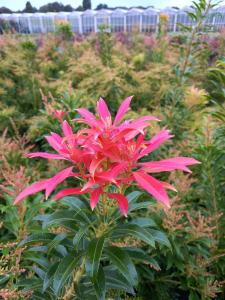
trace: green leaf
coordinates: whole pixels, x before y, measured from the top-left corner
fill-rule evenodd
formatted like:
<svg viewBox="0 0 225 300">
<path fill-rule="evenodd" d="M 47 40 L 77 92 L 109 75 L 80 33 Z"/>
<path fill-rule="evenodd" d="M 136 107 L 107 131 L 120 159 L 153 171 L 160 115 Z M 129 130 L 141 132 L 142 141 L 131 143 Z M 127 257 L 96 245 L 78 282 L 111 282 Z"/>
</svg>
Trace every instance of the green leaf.
<svg viewBox="0 0 225 300">
<path fill-rule="evenodd" d="M 143 228 L 135 224 L 124 224 L 126 225 L 121 225 L 115 228 L 111 233 L 111 238 L 114 239 L 120 238 L 126 236 L 132 236 L 145 242 L 150 245 L 150 246 L 155 247 L 155 240 L 153 236 L 148 230 L 148 229 Z"/>
<path fill-rule="evenodd" d="M 157 261 L 153 258 L 146 254 L 142 249 L 138 248 L 125 247 L 124 249 L 125 249 L 131 258 L 149 265 L 153 268 L 158 271 L 162 270 L 161 269 Z"/>
<path fill-rule="evenodd" d="M 73 228 L 75 224 L 74 224 L 76 220 L 75 219 L 75 215 L 74 211 L 63 210 L 59 211 L 58 211 L 50 215 L 48 215 L 48 217 L 44 219 L 43 226 L 42 224 L 43 228 L 51 227 L 49 226 L 55 225 L 64 226 L 64 223 L 70 221 L 68 222 L 72 222 L 73 226 L 72 228 Z"/>
<path fill-rule="evenodd" d="M 18 287 L 23 287 L 25 291 L 26 290 L 30 290 L 33 291 L 37 290 L 41 290 L 42 286 L 42 280 L 38 278 L 39 279 L 24 279 L 19 281 L 16 285 Z"/>
<path fill-rule="evenodd" d="M 154 200 L 152 200 L 150 201 L 141 202 L 137 203 L 133 203 L 133 204 L 129 206 L 129 213 L 133 211 L 139 210 L 145 208 L 147 208 L 155 203 Z"/>
<path fill-rule="evenodd" d="M 55 273 L 58 266 L 58 262 L 54 264 L 48 269 L 48 270 L 45 275 L 43 283 L 43 287 L 42 292 L 44 293 L 46 290 L 50 285 L 53 280 L 53 276 Z"/>
<path fill-rule="evenodd" d="M 156 225 L 156 223 L 150 218 L 140 218 L 142 217 L 138 218 L 132 219 L 133 220 L 129 223 L 139 225 L 141 227 L 155 227 Z"/>
<path fill-rule="evenodd" d="M 92 222 L 92 218 L 94 218 L 94 215 L 89 213 L 91 212 L 89 204 L 88 206 L 85 200 L 82 200 L 82 202 L 79 198 L 75 197 L 66 197 L 62 199 L 61 202 L 62 203 L 69 206 L 72 210 L 76 212 L 75 217 L 76 220 L 80 223 L 80 222 L 84 224 L 91 224 Z"/>
<path fill-rule="evenodd" d="M 136 201 L 140 196 L 140 195 L 143 193 L 139 191 L 135 191 L 131 193 L 126 196 L 130 205 L 131 203 L 135 202 L 136 202 Z"/>
<path fill-rule="evenodd" d="M 33 256 L 29 255 L 30 256 L 26 255 L 25 254 L 26 259 L 34 262 L 44 268 L 45 270 L 48 269 L 49 265 L 49 261 L 44 257 L 39 255 L 38 257 Z"/>
<path fill-rule="evenodd" d="M 109 267 L 105 267 L 104 269 L 106 281 L 106 285 L 107 289 L 113 289 L 122 290 L 126 292 L 134 295 L 135 293 L 133 288 L 124 276 L 119 273 L 118 271 L 109 269 L 110 265 Z"/>
<path fill-rule="evenodd" d="M 102 266 L 99 266 L 98 272 L 95 277 L 94 276 L 92 281 L 94 285 L 94 287 L 98 300 L 104 300 L 105 298 L 106 290 L 106 286 L 104 270 L 103 270 Z"/>
<path fill-rule="evenodd" d="M 56 296 L 58 296 L 60 291 L 64 287 L 66 282 L 71 275 L 72 275 L 74 270 L 80 259 L 80 256 L 74 256 L 76 255 L 75 252 L 72 256 L 72 254 L 65 257 L 64 257 L 58 265 L 58 266 L 53 278 L 53 289 Z"/>
<path fill-rule="evenodd" d="M 107 247 L 105 252 L 107 256 L 108 256 L 110 260 L 116 267 L 121 273 L 131 284 L 132 286 L 136 286 L 138 282 L 138 277 L 136 269 L 131 259 L 127 253 L 125 251 L 118 247 L 112 246 L 108 247 Z"/>
<path fill-rule="evenodd" d="M 86 271 L 88 275 L 92 278 L 95 278 L 98 272 L 99 268 L 100 261 L 104 245 L 105 239 L 105 237 L 100 237 L 100 238 L 92 240 L 89 244 L 87 251 L 86 267 Z"/>
<path fill-rule="evenodd" d="M 36 266 L 33 266 L 32 269 L 42 280 L 44 279 L 46 272 L 40 268 Z"/>
<path fill-rule="evenodd" d="M 86 233 L 88 228 L 85 226 L 86 227 L 81 227 L 74 237 L 73 240 L 73 245 L 78 246 L 80 241 Z"/>
<path fill-rule="evenodd" d="M 190 293 L 188 299 L 189 300 L 199 300 L 200 299 L 198 295 L 195 291 L 190 291 Z"/>
<path fill-rule="evenodd" d="M 60 202 L 60 203 L 70 207 L 70 208 L 75 210 L 79 210 L 83 208 L 83 209 L 87 209 L 88 207 L 87 203 L 83 200 L 78 199 L 80 198 L 74 197 L 64 197 Z"/>
<path fill-rule="evenodd" d="M 62 241 L 66 238 L 66 234 L 64 233 L 60 233 L 62 234 L 58 234 L 48 245 L 48 249 L 47 253 L 50 254 L 53 249 L 57 247 L 60 243 Z"/>
<path fill-rule="evenodd" d="M 152 235 L 157 242 L 166 246 L 171 249 L 171 245 L 165 233 L 164 232 L 153 229 L 148 229 L 149 233 L 152 234 Z"/>
<path fill-rule="evenodd" d="M 50 242 L 55 238 L 56 234 L 52 233 L 36 233 L 31 235 L 20 243 L 19 242 L 19 246 L 22 246 L 34 243 L 48 243 Z"/>
</svg>

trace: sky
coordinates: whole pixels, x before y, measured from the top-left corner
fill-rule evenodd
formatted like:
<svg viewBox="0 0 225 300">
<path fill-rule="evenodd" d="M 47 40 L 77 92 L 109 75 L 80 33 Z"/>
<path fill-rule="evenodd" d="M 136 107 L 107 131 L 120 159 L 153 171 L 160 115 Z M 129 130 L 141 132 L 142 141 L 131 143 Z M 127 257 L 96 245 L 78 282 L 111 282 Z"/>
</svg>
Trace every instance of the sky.
<svg viewBox="0 0 225 300">
<path fill-rule="evenodd" d="M 167 6 L 175 6 L 182 7 L 191 4 L 192 0 L 92 0 L 92 7 L 95 8 L 99 3 L 103 3 L 108 5 L 112 7 L 117 6 L 139 6 L 137 5 L 148 6 L 153 5 L 157 8 L 163 8 Z M 45 4 L 56 1 L 60 2 L 64 4 L 69 4 L 76 8 L 78 6 L 82 3 L 82 0 L 30 0 L 31 4 L 37 8 Z M 26 4 L 27 0 L 0 0 L 0 7 L 4 6 L 7 7 L 12 10 L 22 10 L 25 6 L 25 2 Z"/>
</svg>

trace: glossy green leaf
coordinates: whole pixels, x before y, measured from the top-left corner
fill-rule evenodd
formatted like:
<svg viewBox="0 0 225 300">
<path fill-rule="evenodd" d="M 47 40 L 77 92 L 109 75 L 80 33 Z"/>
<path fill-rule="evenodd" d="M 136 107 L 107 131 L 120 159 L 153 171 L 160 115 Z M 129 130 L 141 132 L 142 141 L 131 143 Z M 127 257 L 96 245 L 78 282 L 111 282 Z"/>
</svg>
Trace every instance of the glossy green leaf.
<svg viewBox="0 0 225 300">
<path fill-rule="evenodd" d="M 129 193 L 131 194 L 126 195 L 126 196 L 128 200 L 129 204 L 136 202 L 137 199 L 141 196 L 142 192 L 138 191 L 134 191 L 134 192 Z"/>
<path fill-rule="evenodd" d="M 150 265 L 153 268 L 158 271 L 162 270 L 161 269 L 157 261 L 152 257 L 151 257 L 142 250 L 143 249 L 130 247 L 126 247 L 124 248 L 132 259 L 142 262 L 142 263 Z"/>
<path fill-rule="evenodd" d="M 112 263 L 112 264 L 116 266 L 116 267 L 121 273 L 131 284 L 132 286 L 136 286 L 138 282 L 138 277 L 136 269 L 131 259 L 127 253 L 125 251 L 118 247 L 112 246 L 106 248 L 105 252 L 108 257 Z"/>
<path fill-rule="evenodd" d="M 38 276 L 40 278 L 43 280 L 45 276 L 46 272 L 40 268 L 36 266 L 33 266 L 32 269 Z"/>
<path fill-rule="evenodd" d="M 126 225 L 121 225 L 117 227 L 113 230 L 111 234 L 111 238 L 114 239 L 121 238 L 125 236 L 132 236 L 145 242 L 150 245 L 150 246 L 155 247 L 155 240 L 153 236 L 148 230 L 148 229 L 141 227 L 135 224 L 124 224 Z"/>
<path fill-rule="evenodd" d="M 136 211 L 141 209 L 148 208 L 150 206 L 154 205 L 155 201 L 154 203 L 154 200 L 150 200 L 152 201 L 147 201 L 136 203 L 132 203 L 134 204 L 130 205 L 129 209 L 129 213 L 133 211 Z"/>
<path fill-rule="evenodd" d="M 88 208 L 88 207 L 87 203 L 83 200 L 78 199 L 80 198 L 75 197 L 71 197 L 67 196 L 69 197 L 64 197 L 61 201 L 60 199 L 60 203 L 70 207 L 72 209 L 77 210 L 84 209 Z"/>
<path fill-rule="evenodd" d="M 131 219 L 133 220 L 129 223 L 139 225 L 141 227 L 155 227 L 156 225 L 156 223 L 150 218 L 134 218 L 136 219 Z"/>
<path fill-rule="evenodd" d="M 80 259 L 80 256 L 78 256 L 74 253 L 73 255 L 71 254 L 63 258 L 58 265 L 58 266 L 53 278 L 53 287 L 54 293 L 55 293 L 57 297 L 59 293 L 63 287 L 65 287 L 66 282 L 73 273 L 75 271 L 75 267 L 76 267 Z"/>
<path fill-rule="evenodd" d="M 86 271 L 88 275 L 92 278 L 95 278 L 98 272 L 99 268 L 100 261 L 102 254 L 103 249 L 105 240 L 105 237 L 100 237 L 100 238 L 92 240 L 89 244 L 87 251 L 86 262 Z"/>
<path fill-rule="evenodd" d="M 49 227 L 53 225 L 57 225 L 62 226 L 64 225 L 64 222 L 75 222 L 75 215 L 74 211 L 64 210 L 60 210 L 62 211 L 58 211 L 50 215 L 48 215 L 48 218 L 45 218 L 43 224 L 43 228 L 45 228 Z"/>
<path fill-rule="evenodd" d="M 164 232 L 153 229 L 147 229 L 152 236 L 154 237 L 155 241 L 166 246 L 171 249 L 171 245 L 165 233 Z"/>
<path fill-rule="evenodd" d="M 38 257 L 33 256 L 29 255 L 27 255 L 29 256 L 25 255 L 26 259 L 31 261 L 41 266 L 42 268 L 47 269 L 48 269 L 49 265 L 49 262 L 45 257 L 38 255 Z"/>
<path fill-rule="evenodd" d="M 107 289 L 114 289 L 121 290 L 134 295 L 135 293 L 133 288 L 124 276 L 116 270 L 110 270 L 108 267 L 104 268 L 104 269 L 106 281 L 106 285 Z"/>
<path fill-rule="evenodd" d="M 34 243 L 47 243 L 51 242 L 55 237 L 57 235 L 53 233 L 36 233 L 31 235 L 20 243 L 19 246 L 22 246 Z"/>
<path fill-rule="evenodd" d="M 105 298 L 106 290 L 106 286 L 104 270 L 103 270 L 102 266 L 99 266 L 98 271 L 98 273 L 93 277 L 92 281 L 94 285 L 95 292 L 98 300 L 104 300 Z"/>
<path fill-rule="evenodd" d="M 66 234 L 64 233 L 60 233 L 62 234 L 58 234 L 48 245 L 48 254 L 55 248 L 66 238 Z"/>
<path fill-rule="evenodd" d="M 85 235 L 87 231 L 88 228 L 85 226 L 86 227 L 81 227 L 77 233 L 75 235 L 73 241 L 73 245 L 78 246 L 80 241 L 81 241 L 81 240 Z"/>
<path fill-rule="evenodd" d="M 48 270 L 45 275 L 43 282 L 43 290 L 41 291 L 45 292 L 45 291 L 50 285 L 53 280 L 53 275 L 54 275 L 56 271 L 58 266 L 58 262 L 54 264 L 48 269 Z"/>
</svg>

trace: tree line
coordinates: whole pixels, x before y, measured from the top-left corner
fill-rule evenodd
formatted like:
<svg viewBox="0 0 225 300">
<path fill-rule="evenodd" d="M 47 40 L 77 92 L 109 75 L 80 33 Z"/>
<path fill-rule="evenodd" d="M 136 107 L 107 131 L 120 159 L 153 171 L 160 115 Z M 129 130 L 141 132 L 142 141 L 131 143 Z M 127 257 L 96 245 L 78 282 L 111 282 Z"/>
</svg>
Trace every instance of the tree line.
<svg viewBox="0 0 225 300">
<path fill-rule="evenodd" d="M 83 0 L 82 4 L 75 8 L 70 5 L 63 5 L 62 3 L 58 2 L 52 2 L 42 6 L 38 9 L 32 5 L 30 1 L 27 1 L 24 9 L 22 10 L 17 11 L 13 11 L 6 7 L 0 7 L 0 14 L 21 13 L 32 13 L 39 12 L 43 13 L 50 12 L 65 12 L 80 11 L 84 11 L 92 8 L 91 0 Z M 98 4 L 96 8 L 95 7 L 96 10 L 105 9 L 114 9 L 119 8 L 124 9 L 128 9 L 128 7 L 124 7 L 120 6 L 118 7 L 110 7 L 109 8 L 107 4 Z M 145 9 L 146 7 L 141 6 L 137 6 L 137 8 Z"/>
<path fill-rule="evenodd" d="M 38 9 L 32 5 L 30 1 L 27 1 L 24 9 L 19 11 L 13 11 L 6 7 L 0 7 L 0 13 L 11 13 L 16 12 L 21 13 L 28 13 L 43 12 L 41 13 L 50 12 L 57 12 L 64 11 L 62 12 L 82 11 L 93 8 L 92 7 L 91 2 L 91 0 L 83 0 L 83 4 L 75 8 L 70 5 L 63 5 L 62 3 L 58 2 L 52 2 L 42 6 Z M 95 8 L 98 9 L 107 8 L 109 7 L 105 4 L 100 4 Z"/>
</svg>

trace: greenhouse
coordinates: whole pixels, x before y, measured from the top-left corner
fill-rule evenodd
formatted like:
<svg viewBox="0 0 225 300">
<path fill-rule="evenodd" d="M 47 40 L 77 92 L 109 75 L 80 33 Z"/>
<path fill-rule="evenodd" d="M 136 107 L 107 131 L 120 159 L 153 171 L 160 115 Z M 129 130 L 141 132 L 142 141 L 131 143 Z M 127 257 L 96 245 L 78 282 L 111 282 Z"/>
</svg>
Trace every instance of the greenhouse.
<svg viewBox="0 0 225 300">
<path fill-rule="evenodd" d="M 72 27 L 72 31 L 76 33 L 85 34 L 99 31 L 99 26 L 104 25 L 108 26 L 109 30 L 113 32 L 130 32 L 134 30 L 142 32 L 153 32 L 157 31 L 158 22 L 160 14 L 165 14 L 169 16 L 168 31 L 173 32 L 179 31 L 179 23 L 186 25 L 194 25 L 188 16 L 186 11 L 191 11 L 191 7 L 186 7 L 182 9 L 178 9 L 170 7 L 164 8 L 166 9 L 158 10 L 153 8 L 141 9 L 133 8 L 129 10 L 120 9 L 108 10 L 103 9 L 98 11 L 92 10 L 87 10 L 83 12 L 79 12 L 75 11 L 70 13 L 63 12 L 57 13 L 42 13 L 2 14 L 0 16 L 0 26 L 4 28 L 3 24 L 6 23 L 11 28 L 21 33 L 42 33 L 53 32 L 55 29 L 55 23 L 59 20 L 63 20 L 70 23 Z M 205 25 L 211 26 L 213 30 L 219 30 L 225 26 L 225 5 L 210 12 L 205 21 Z"/>
</svg>

